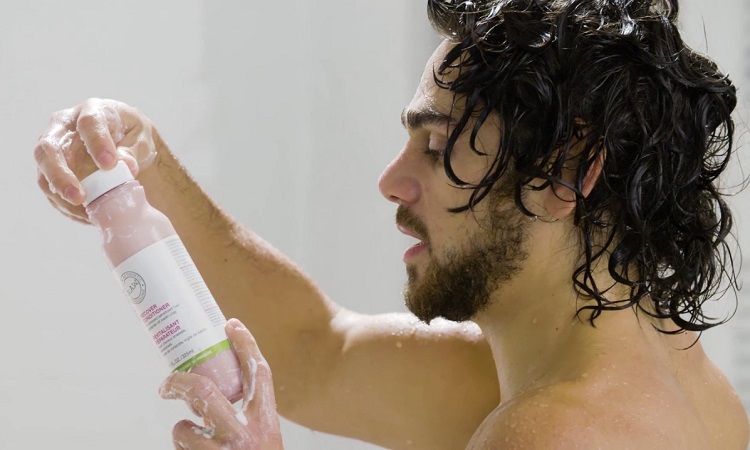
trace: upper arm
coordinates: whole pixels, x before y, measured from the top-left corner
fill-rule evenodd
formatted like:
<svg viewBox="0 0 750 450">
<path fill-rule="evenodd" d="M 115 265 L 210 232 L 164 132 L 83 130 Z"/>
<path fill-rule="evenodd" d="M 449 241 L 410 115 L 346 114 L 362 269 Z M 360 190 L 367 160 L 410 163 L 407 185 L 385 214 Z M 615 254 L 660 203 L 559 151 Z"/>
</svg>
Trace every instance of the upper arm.
<svg viewBox="0 0 750 450">
<path fill-rule="evenodd" d="M 391 448 L 463 448 L 486 415 L 499 404 L 499 392 L 494 364 L 489 348 L 477 327 L 472 324 L 457 324 L 439 320 L 428 327 L 409 314 L 366 316 L 345 311 L 337 315 L 332 324 L 333 332 L 342 337 L 325 378 L 318 380 L 319 386 L 310 391 L 302 409 L 298 408 L 289 415 L 291 419 L 318 430 L 352 437 Z"/>
</svg>

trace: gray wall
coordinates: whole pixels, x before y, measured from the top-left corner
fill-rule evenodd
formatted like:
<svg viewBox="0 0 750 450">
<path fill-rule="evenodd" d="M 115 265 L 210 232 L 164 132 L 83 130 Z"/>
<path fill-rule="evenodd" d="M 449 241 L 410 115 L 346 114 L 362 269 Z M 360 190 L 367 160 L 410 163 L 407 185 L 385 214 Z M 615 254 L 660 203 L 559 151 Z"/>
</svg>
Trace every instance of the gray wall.
<svg viewBox="0 0 750 450">
<path fill-rule="evenodd" d="M 111 2 L 49 0 L 5 3 L 0 20 L 0 130 L 6 141 L 2 152 L 5 169 L 0 184 L 6 203 L 0 223 L 0 280 L 4 309 L 0 316 L 0 342 L 5 342 L 0 391 L 0 448 L 27 449 L 49 448 L 170 449 L 170 427 L 189 414 L 182 404 L 160 400 L 155 391 L 165 375 L 162 363 L 105 266 L 95 229 L 70 222 L 50 208 L 35 186 L 35 167 L 30 152 L 50 113 L 93 96 L 117 98 L 138 107 L 152 118 L 175 151 L 214 197 L 231 213 L 300 263 L 335 300 L 355 310 L 374 313 L 403 309 L 400 293 L 404 275 L 400 255 L 408 241 L 394 229 L 394 207 L 379 196 L 376 178 L 404 141 L 398 114 L 411 97 L 423 65 L 436 41 L 423 14 L 424 1 L 249 2 L 188 0 Z M 695 0 L 686 3 L 684 24 L 699 49 L 703 41 L 702 15 L 705 19 L 710 52 L 742 83 L 744 49 L 738 45 L 742 22 L 740 2 L 720 1 L 708 5 Z M 713 357 L 739 385 L 744 374 L 735 341 L 742 338 L 739 320 L 704 337 Z M 290 449 L 364 449 L 372 446 L 322 435 L 284 421 L 285 442 Z"/>
</svg>

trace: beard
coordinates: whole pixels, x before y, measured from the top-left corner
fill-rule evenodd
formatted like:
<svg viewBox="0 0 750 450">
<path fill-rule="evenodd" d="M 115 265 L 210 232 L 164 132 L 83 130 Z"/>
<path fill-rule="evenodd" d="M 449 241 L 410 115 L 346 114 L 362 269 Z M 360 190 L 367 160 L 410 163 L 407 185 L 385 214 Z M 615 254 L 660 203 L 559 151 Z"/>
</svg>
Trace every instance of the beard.
<svg viewBox="0 0 750 450">
<path fill-rule="evenodd" d="M 488 307 L 492 295 L 501 288 L 502 283 L 509 280 L 520 271 L 524 260 L 528 257 L 524 244 L 527 237 L 528 220 L 507 196 L 495 192 L 486 198 L 491 212 L 489 218 L 481 223 L 478 231 L 461 248 L 448 250 L 444 255 L 444 262 L 438 262 L 433 256 L 433 248 L 429 247 L 430 261 L 422 280 L 418 280 L 417 271 L 413 265 L 407 265 L 408 281 L 404 292 L 406 307 L 421 320 L 427 323 L 439 316 L 452 321 L 468 321 Z M 429 245 L 426 228 L 419 219 L 402 206 L 397 212 L 397 222 L 405 225 L 419 233 Z"/>
</svg>

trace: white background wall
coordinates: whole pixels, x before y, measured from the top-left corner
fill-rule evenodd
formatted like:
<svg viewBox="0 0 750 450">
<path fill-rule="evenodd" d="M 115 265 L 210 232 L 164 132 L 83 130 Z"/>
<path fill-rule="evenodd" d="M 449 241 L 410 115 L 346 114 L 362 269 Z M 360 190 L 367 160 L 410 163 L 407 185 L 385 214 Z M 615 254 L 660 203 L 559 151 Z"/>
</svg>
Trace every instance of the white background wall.
<svg viewBox="0 0 750 450">
<path fill-rule="evenodd" d="M 399 149 L 404 137 L 398 115 L 410 98 L 422 68 L 435 42 L 421 0 L 248 2 L 190 0 L 110 2 L 47 0 L 5 3 L 0 18 L 0 133 L 5 139 L 0 190 L 6 203 L 0 223 L 0 258 L 2 371 L 0 377 L 0 449 L 169 449 L 171 424 L 190 415 L 180 403 L 160 400 L 155 391 L 165 375 L 161 361 L 105 266 L 95 229 L 67 221 L 50 207 L 36 188 L 32 148 L 50 113 L 94 96 L 117 98 L 138 107 L 152 118 L 175 151 L 214 197 L 231 213 L 300 263 L 336 301 L 363 313 L 401 310 L 402 252 L 407 242 L 393 227 L 394 207 L 380 197 L 375 184 L 380 171 Z M 738 1 L 691 2 L 686 1 L 683 22 L 697 48 L 704 49 L 702 16 L 710 51 L 740 84 L 744 81 L 746 50 L 740 46 L 745 11 Z M 738 385 L 748 378 L 737 352 L 743 324 L 738 320 L 704 337 L 710 352 Z M 289 449 L 365 449 L 373 446 L 322 435 L 284 421 L 285 441 Z"/>
</svg>

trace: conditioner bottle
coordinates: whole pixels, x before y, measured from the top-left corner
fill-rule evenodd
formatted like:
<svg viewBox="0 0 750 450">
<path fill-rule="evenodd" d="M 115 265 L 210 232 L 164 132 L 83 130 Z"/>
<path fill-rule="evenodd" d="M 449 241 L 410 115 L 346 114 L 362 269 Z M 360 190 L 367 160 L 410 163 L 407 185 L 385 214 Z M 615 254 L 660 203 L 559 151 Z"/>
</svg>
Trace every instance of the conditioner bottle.
<svg viewBox="0 0 750 450">
<path fill-rule="evenodd" d="M 209 377 L 232 403 L 242 398 L 241 373 L 237 358 L 224 331 L 225 318 L 168 218 L 148 203 L 143 187 L 135 180 L 124 162 L 120 161 L 114 169 L 97 171 L 81 181 L 87 193 L 84 205 L 92 223 L 100 229 L 103 240 L 103 250 L 124 293 L 171 371 L 192 372 Z"/>
</svg>

